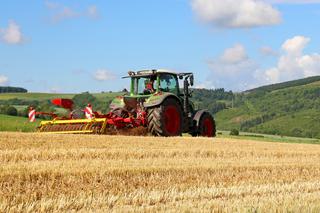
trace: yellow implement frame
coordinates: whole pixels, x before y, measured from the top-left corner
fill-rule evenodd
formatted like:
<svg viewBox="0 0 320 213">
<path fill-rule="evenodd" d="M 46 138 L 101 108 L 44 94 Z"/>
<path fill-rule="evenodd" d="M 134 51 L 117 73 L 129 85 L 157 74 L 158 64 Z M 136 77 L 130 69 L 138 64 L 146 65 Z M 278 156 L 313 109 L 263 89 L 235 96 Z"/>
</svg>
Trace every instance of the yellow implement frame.
<svg viewBox="0 0 320 213">
<path fill-rule="evenodd" d="M 53 134 L 57 133 L 62 134 L 77 134 L 82 133 L 80 134 L 86 133 L 104 133 L 107 125 L 107 118 L 94 118 L 92 119 L 82 119 L 62 120 L 41 121 L 38 131 Z M 48 131 L 44 129 L 49 126 L 64 125 L 68 125 L 72 126 L 73 125 L 78 125 L 76 124 L 81 124 L 86 125 L 79 130 L 75 130 L 57 131 Z M 97 131 L 97 130 L 92 128 L 93 124 L 98 124 L 96 123 L 101 123 L 102 125 L 98 132 Z"/>
</svg>

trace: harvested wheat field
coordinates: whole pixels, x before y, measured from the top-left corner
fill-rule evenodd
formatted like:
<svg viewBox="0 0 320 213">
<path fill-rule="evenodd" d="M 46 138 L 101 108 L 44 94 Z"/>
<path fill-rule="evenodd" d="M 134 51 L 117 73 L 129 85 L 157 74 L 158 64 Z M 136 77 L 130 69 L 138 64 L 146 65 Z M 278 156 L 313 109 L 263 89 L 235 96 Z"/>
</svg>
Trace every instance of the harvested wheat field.
<svg viewBox="0 0 320 213">
<path fill-rule="evenodd" d="M 0 212 L 7 212 L 90 211 L 110 211 L 121 212 L 142 211 L 243 212 L 320 212 L 320 145 L 272 143 L 220 138 L 211 139 L 199 138 L 168 138 L 80 135 L 54 135 L 27 133 L 0 133 Z"/>
</svg>

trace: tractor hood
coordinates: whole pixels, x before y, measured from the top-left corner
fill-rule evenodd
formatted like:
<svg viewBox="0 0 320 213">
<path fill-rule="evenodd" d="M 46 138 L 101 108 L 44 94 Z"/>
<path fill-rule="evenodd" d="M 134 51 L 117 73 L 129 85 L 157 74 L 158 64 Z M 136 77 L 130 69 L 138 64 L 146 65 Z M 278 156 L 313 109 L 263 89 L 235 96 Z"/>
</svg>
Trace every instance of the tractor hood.
<svg viewBox="0 0 320 213">
<path fill-rule="evenodd" d="M 145 98 L 144 107 L 148 107 L 157 105 L 161 104 L 164 99 L 164 98 L 168 96 L 168 94 L 172 94 L 171 93 L 159 92 L 160 93 L 155 93 L 151 95 L 146 99 Z"/>
</svg>

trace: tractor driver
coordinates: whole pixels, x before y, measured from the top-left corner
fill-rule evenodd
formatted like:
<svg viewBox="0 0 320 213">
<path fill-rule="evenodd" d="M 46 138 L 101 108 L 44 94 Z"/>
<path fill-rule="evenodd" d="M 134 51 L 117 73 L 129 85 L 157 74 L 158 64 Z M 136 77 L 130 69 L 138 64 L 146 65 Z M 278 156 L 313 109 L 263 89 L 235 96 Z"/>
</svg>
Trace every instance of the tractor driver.
<svg viewBox="0 0 320 213">
<path fill-rule="evenodd" d="M 153 86 L 154 82 L 154 79 L 151 78 L 150 80 L 146 79 L 148 80 L 145 80 L 145 85 L 144 94 L 151 94 L 155 92 L 155 90 Z"/>
</svg>

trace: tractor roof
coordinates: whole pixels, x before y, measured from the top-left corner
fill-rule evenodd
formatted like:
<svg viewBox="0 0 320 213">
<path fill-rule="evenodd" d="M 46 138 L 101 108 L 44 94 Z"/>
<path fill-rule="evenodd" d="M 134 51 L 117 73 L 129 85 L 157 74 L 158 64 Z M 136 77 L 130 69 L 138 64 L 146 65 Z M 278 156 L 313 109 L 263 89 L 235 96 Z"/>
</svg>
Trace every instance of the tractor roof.
<svg viewBox="0 0 320 213">
<path fill-rule="evenodd" d="M 130 71 L 128 72 L 129 76 L 126 76 L 122 78 L 139 77 L 143 77 L 155 75 L 161 73 L 165 73 L 174 75 L 179 76 L 189 75 L 193 73 L 177 73 L 173 71 L 162 69 L 153 69 L 151 70 L 141 70 L 136 72 L 132 71 Z"/>
</svg>

